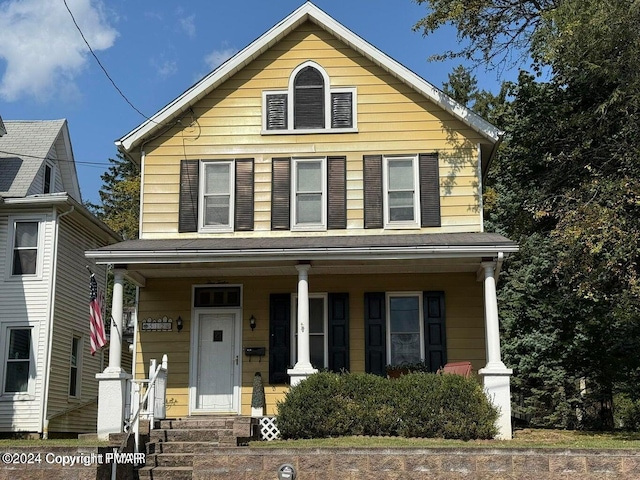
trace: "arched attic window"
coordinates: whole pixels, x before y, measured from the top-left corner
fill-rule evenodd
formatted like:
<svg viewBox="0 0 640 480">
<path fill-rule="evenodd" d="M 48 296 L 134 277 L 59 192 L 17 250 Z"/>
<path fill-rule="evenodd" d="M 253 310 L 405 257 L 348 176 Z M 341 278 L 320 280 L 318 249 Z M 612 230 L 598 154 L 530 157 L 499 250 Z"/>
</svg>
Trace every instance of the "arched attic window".
<svg viewBox="0 0 640 480">
<path fill-rule="evenodd" d="M 311 66 L 307 66 L 298 72 L 294 80 L 294 129 L 302 129 L 325 128 L 325 88 L 324 79 L 321 73 L 315 68 Z"/>
<path fill-rule="evenodd" d="M 301 64 L 290 73 L 288 90 L 263 90 L 263 134 L 294 133 L 316 133 L 357 132 L 357 110 L 356 87 L 331 87 L 330 78 L 325 70 L 318 64 L 312 61 L 308 61 Z"/>
</svg>

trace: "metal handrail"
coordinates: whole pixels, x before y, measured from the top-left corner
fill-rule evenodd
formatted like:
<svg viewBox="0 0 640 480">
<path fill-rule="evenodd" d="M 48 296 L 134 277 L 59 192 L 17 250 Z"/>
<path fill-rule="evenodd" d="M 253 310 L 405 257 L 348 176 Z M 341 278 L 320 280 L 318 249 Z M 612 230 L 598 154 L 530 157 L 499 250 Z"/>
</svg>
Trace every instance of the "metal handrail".
<svg viewBox="0 0 640 480">
<path fill-rule="evenodd" d="M 45 440 L 48 439 L 48 427 L 50 420 L 63 416 L 69 413 L 74 411 L 85 407 L 92 404 L 97 404 L 98 400 L 98 396 L 82 403 L 74 405 L 62 411 L 49 416 L 45 419 L 42 438 Z"/>
<path fill-rule="evenodd" d="M 162 356 L 162 362 L 155 370 L 148 380 L 148 385 L 145 394 L 141 400 L 137 402 L 135 414 L 129 419 L 125 421 L 125 430 L 128 432 L 118 450 L 121 453 L 124 449 L 128 441 L 133 430 L 135 434 L 136 452 L 139 450 L 139 422 L 138 422 L 142 407 L 148 399 L 158 378 L 161 371 L 168 371 L 168 358 L 166 354 Z M 146 383 L 146 379 L 141 382 Z M 135 407 L 131 404 L 132 409 Z M 153 417 L 151 421 L 153 422 Z"/>
</svg>

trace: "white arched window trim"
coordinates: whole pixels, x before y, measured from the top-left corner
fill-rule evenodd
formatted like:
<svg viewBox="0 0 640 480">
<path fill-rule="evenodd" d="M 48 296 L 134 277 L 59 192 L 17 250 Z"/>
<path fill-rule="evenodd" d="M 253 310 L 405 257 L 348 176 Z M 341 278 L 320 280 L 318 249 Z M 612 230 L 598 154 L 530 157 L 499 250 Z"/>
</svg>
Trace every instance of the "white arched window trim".
<svg viewBox="0 0 640 480">
<path fill-rule="evenodd" d="M 330 133 L 352 133 L 358 131 L 357 124 L 357 91 L 356 87 L 342 87 L 332 88 L 330 78 L 325 69 L 316 62 L 312 61 L 306 61 L 294 68 L 289 77 L 287 90 L 268 90 L 262 92 L 262 134 L 307 134 Z M 306 67 L 312 67 L 318 71 L 322 75 L 324 82 L 324 117 L 325 129 L 294 129 L 294 101 L 295 79 L 299 72 Z M 331 128 L 332 121 L 331 102 L 331 95 L 338 93 L 351 93 L 352 99 L 352 126 L 349 128 Z M 281 95 L 286 93 L 287 99 L 287 128 L 277 130 L 267 129 L 267 97 L 270 95 Z"/>
</svg>

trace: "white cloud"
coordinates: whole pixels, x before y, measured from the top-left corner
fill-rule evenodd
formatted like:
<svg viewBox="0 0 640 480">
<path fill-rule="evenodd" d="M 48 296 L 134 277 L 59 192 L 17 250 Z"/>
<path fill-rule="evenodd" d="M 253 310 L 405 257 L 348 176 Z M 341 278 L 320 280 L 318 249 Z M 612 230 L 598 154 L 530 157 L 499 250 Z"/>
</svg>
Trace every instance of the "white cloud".
<svg viewBox="0 0 640 480">
<path fill-rule="evenodd" d="M 179 18 L 180 28 L 191 38 L 195 38 L 196 33 L 195 20 L 195 15 L 189 15 L 191 16 Z"/>
<path fill-rule="evenodd" d="M 57 96 L 60 91 L 77 91 L 74 80 L 92 59 L 87 47 L 82 39 L 62 1 L 42 0 L 8 0 L 0 4 L 0 60 L 6 62 L 4 74 L 0 80 L 0 97 L 8 101 L 14 101 L 24 97 L 33 97 L 41 102 Z M 102 7 L 101 0 L 67 0 L 68 5 L 87 40 L 95 51 L 105 50 L 112 46 L 118 34 L 116 30 L 109 25 Z"/>
<path fill-rule="evenodd" d="M 205 56 L 204 60 L 206 64 L 209 68 L 213 70 L 219 66 L 238 52 L 238 50 L 233 48 L 221 48 L 213 51 Z"/>
<path fill-rule="evenodd" d="M 150 62 L 151 66 L 155 69 L 158 75 L 162 77 L 167 77 L 177 73 L 178 69 L 177 66 L 177 62 L 174 60 L 168 60 L 164 58 L 153 58 Z"/>
</svg>

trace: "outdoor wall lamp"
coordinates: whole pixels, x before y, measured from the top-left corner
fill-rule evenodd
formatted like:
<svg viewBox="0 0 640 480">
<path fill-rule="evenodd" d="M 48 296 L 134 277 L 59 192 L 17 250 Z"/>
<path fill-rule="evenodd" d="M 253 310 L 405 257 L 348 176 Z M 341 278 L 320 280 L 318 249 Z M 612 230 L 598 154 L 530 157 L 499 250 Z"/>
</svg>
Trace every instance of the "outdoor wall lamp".
<svg viewBox="0 0 640 480">
<path fill-rule="evenodd" d="M 183 321 L 181 317 L 182 316 L 178 316 L 177 321 L 176 319 L 176 324 L 178 332 L 180 332 L 183 328 Z"/>
<path fill-rule="evenodd" d="M 254 316 L 252 314 L 249 320 L 250 327 L 252 331 L 255 330 L 256 326 L 256 320 Z"/>
</svg>

